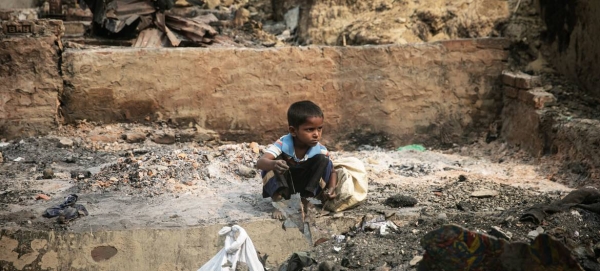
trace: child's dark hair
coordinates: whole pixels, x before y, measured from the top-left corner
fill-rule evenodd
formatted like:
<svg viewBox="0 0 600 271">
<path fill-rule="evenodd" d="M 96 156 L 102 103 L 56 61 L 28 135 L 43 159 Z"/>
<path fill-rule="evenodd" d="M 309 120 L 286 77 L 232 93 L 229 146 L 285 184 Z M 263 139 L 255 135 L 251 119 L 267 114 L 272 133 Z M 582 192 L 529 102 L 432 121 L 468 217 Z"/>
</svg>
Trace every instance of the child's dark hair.
<svg viewBox="0 0 600 271">
<path fill-rule="evenodd" d="M 301 101 L 293 103 L 289 108 L 287 113 L 288 123 L 289 126 L 298 127 L 304 123 L 305 123 L 308 118 L 313 117 L 319 117 L 323 118 L 324 116 L 322 111 L 320 107 L 314 103 L 310 101 L 306 100 L 307 101 Z"/>
</svg>

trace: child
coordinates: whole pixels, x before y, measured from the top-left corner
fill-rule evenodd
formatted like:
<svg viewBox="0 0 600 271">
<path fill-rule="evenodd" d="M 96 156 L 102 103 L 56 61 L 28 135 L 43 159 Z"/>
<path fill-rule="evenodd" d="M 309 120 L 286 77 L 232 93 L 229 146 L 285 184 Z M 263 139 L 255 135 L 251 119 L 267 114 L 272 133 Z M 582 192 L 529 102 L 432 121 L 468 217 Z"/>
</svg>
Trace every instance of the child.
<svg viewBox="0 0 600 271">
<path fill-rule="evenodd" d="M 262 170 L 263 184 L 263 198 L 270 197 L 275 202 L 283 199 L 289 199 L 292 194 L 299 193 L 305 210 L 309 201 L 305 198 L 319 196 L 324 200 L 334 199 L 336 196 L 335 191 L 337 176 L 325 147 L 319 143 L 322 133 L 324 116 L 320 107 L 310 101 L 302 101 L 291 104 L 287 113 L 289 134 L 283 136 L 268 148 L 257 162 L 257 168 Z M 283 219 L 282 214 L 276 209 L 272 218 Z"/>
</svg>

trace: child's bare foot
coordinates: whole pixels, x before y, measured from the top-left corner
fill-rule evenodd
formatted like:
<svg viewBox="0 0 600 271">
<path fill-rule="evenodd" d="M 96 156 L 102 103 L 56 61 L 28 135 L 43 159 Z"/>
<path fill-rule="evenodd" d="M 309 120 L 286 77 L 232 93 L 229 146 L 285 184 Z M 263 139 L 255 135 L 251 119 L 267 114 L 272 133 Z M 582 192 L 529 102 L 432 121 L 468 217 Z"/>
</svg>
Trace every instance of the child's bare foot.
<svg viewBox="0 0 600 271">
<path fill-rule="evenodd" d="M 272 214 L 272 217 L 273 219 L 282 220 L 284 219 L 284 215 L 283 214 L 280 210 L 276 209 L 275 209 Z"/>
<path fill-rule="evenodd" d="M 302 220 L 306 222 L 310 217 L 309 215 L 311 214 L 313 210 L 316 210 L 316 207 L 306 198 L 301 198 L 301 202 L 302 202 L 301 206 Z"/>
</svg>

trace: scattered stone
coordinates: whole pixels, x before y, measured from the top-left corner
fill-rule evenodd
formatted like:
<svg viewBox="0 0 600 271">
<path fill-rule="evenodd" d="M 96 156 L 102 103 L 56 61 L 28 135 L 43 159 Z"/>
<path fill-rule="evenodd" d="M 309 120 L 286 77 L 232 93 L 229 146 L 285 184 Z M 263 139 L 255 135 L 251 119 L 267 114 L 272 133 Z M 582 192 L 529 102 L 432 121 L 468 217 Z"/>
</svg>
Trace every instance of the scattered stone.
<svg viewBox="0 0 600 271">
<path fill-rule="evenodd" d="M 423 258 L 422 256 L 416 256 L 409 262 L 410 266 L 414 266 L 418 264 Z"/>
<path fill-rule="evenodd" d="M 152 141 L 158 144 L 174 144 L 175 142 L 175 136 L 173 133 L 167 132 L 157 132 L 159 133 L 155 133 L 152 138 Z"/>
<path fill-rule="evenodd" d="M 189 180 L 186 180 L 182 181 L 183 184 L 188 186 L 192 186 L 193 185 L 193 181 Z"/>
<path fill-rule="evenodd" d="M 146 134 L 139 132 L 130 132 L 132 133 L 127 133 L 122 135 L 122 139 L 123 139 L 128 143 L 140 143 L 145 141 L 146 139 Z"/>
<path fill-rule="evenodd" d="M 531 231 L 527 234 L 527 236 L 528 238 L 535 239 L 540 233 L 535 230 Z"/>
<path fill-rule="evenodd" d="M 540 226 L 539 225 L 536 229 L 536 231 L 540 234 L 542 234 L 546 231 Z"/>
<path fill-rule="evenodd" d="M 512 233 L 502 231 L 500 227 L 494 226 L 492 226 L 490 231 L 488 233 L 492 236 L 502 239 L 509 240 L 512 238 Z"/>
<path fill-rule="evenodd" d="M 77 179 L 81 179 L 90 178 L 92 174 L 91 173 L 90 171 L 86 170 L 75 170 L 70 172 L 71 178 Z"/>
<path fill-rule="evenodd" d="M 505 208 L 501 207 L 494 208 L 498 211 L 505 211 Z"/>
<path fill-rule="evenodd" d="M 52 169 L 51 168 L 47 168 L 43 170 L 43 179 L 52 179 L 54 177 L 54 173 Z"/>
<path fill-rule="evenodd" d="M 335 218 L 339 218 L 344 216 L 344 213 L 342 212 L 337 212 L 339 213 L 334 213 L 333 216 Z"/>
<path fill-rule="evenodd" d="M 333 249 L 335 253 L 339 253 L 341 251 L 341 247 L 338 247 L 334 246 Z"/>
<path fill-rule="evenodd" d="M 448 219 L 447 214 L 442 212 L 443 213 L 439 213 L 437 217 L 439 218 L 437 219 L 446 220 Z"/>
<path fill-rule="evenodd" d="M 383 203 L 393 208 L 406 207 L 411 207 L 415 206 L 418 202 L 414 197 L 398 194 L 385 199 L 387 200 Z"/>
<path fill-rule="evenodd" d="M 241 165 L 238 167 L 237 174 L 240 176 L 248 178 L 255 178 L 257 173 L 255 169 L 242 165 Z"/>
<path fill-rule="evenodd" d="M 74 144 L 73 140 L 66 138 L 61 138 L 58 144 L 58 147 L 64 148 L 68 148 L 73 147 L 73 143 Z"/>
<path fill-rule="evenodd" d="M 24 160 L 24 158 L 20 157 L 16 158 L 12 161 L 16 162 L 19 162 Z"/>
<path fill-rule="evenodd" d="M 3 155 L 0 151 L 0 163 L 4 162 L 3 161 Z"/>
<path fill-rule="evenodd" d="M 461 174 L 460 176 L 459 174 L 458 180 L 459 182 L 463 182 L 467 180 L 467 177 L 466 176 Z"/>
<path fill-rule="evenodd" d="M 480 190 L 473 192 L 471 195 L 471 197 L 481 198 L 485 198 L 492 197 L 499 195 L 499 192 L 495 190 Z"/>
<path fill-rule="evenodd" d="M 465 211 L 471 211 L 473 210 L 472 205 L 471 203 L 463 201 L 462 201 L 458 203 L 457 202 L 456 206 L 458 210 Z"/>
<path fill-rule="evenodd" d="M 75 163 L 76 161 L 76 159 L 71 155 L 72 156 L 67 156 L 64 160 L 64 162 L 69 163 Z"/>
<path fill-rule="evenodd" d="M 36 200 L 41 200 L 39 199 L 45 200 L 46 200 L 46 201 L 51 199 L 51 197 L 47 195 L 43 194 L 37 194 L 35 197 Z"/>
<path fill-rule="evenodd" d="M 255 154 L 258 154 L 260 151 L 258 143 L 254 142 L 251 142 L 249 146 Z"/>
</svg>

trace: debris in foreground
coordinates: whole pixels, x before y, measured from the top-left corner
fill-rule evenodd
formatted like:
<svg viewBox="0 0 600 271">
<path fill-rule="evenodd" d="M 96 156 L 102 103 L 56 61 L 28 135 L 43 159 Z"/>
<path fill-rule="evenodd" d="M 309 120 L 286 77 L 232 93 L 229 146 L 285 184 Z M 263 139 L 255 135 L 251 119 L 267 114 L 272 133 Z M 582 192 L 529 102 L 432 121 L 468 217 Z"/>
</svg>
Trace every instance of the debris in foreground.
<svg viewBox="0 0 600 271">
<path fill-rule="evenodd" d="M 428 233 L 421 239 L 421 244 L 426 251 L 418 266 L 418 270 L 568 270 L 579 271 L 583 270 L 579 265 L 565 245 L 546 234 L 540 234 L 529 244 L 520 242 L 510 243 L 505 240 L 468 230 L 456 225 L 447 225 Z"/>
</svg>

